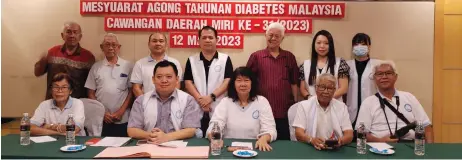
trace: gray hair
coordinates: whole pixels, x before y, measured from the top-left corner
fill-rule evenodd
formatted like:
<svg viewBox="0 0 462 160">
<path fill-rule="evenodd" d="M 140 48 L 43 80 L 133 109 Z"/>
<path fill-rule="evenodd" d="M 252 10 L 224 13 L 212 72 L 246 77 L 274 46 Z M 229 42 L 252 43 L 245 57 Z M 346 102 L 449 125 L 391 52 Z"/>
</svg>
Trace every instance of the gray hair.
<svg viewBox="0 0 462 160">
<path fill-rule="evenodd" d="M 108 37 L 112 37 L 116 39 L 117 43 L 119 43 L 117 35 L 113 33 L 107 33 L 103 38 L 103 40 L 101 44 L 103 44 L 105 42 L 105 38 Z"/>
<path fill-rule="evenodd" d="M 269 32 L 269 30 L 273 29 L 277 29 L 281 31 L 281 36 L 284 36 L 285 30 L 284 26 L 280 23 L 278 22 L 274 22 L 272 23 L 268 26 L 266 30 L 266 34 L 270 33 Z"/>
<path fill-rule="evenodd" d="M 67 21 L 69 22 L 65 22 L 62 28 L 62 33 L 64 33 L 67 26 L 68 27 L 73 25 L 77 25 L 78 26 L 81 33 L 83 32 L 81 27 L 78 23 L 71 21 Z"/>
<path fill-rule="evenodd" d="M 397 75 L 398 71 L 394 62 L 390 60 L 384 60 L 386 61 L 381 61 L 373 67 L 373 69 L 372 73 L 375 74 L 376 71 L 379 67 L 384 66 L 390 66 Z"/>
<path fill-rule="evenodd" d="M 328 73 L 325 73 L 321 74 L 321 75 L 317 77 L 316 82 L 316 84 L 320 84 L 318 83 L 322 80 L 326 80 L 330 82 L 333 82 L 335 85 L 337 82 L 337 80 L 332 74 Z"/>
</svg>

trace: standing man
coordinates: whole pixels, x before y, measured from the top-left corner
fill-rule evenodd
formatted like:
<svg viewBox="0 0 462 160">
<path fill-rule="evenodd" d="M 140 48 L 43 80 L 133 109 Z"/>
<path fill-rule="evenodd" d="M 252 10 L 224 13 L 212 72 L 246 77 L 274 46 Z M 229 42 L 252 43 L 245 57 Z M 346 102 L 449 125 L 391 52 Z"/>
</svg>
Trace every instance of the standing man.
<svg viewBox="0 0 462 160">
<path fill-rule="evenodd" d="M 205 26 L 198 32 L 199 36 L 199 43 L 201 48 L 201 52 L 188 58 L 186 64 L 184 80 L 187 92 L 195 98 L 204 112 L 204 114 L 201 120 L 201 128 L 204 138 L 211 117 L 215 107 L 225 95 L 231 77 L 233 73 L 233 68 L 232 63 L 228 55 L 220 53 L 216 50 L 217 36 L 217 32 L 214 27 Z"/>
<path fill-rule="evenodd" d="M 53 47 L 49 49 L 35 65 L 34 69 L 34 73 L 36 77 L 41 76 L 47 73 L 47 85 L 46 100 L 51 98 L 50 84 L 51 86 L 51 80 L 54 75 L 61 72 L 66 73 L 74 80 L 75 86 L 71 96 L 75 98 L 87 98 L 87 92 L 84 86 L 86 80 L 90 69 L 94 62 L 95 62 L 95 58 L 91 52 L 81 47 L 79 43 L 82 37 L 82 31 L 80 25 L 74 22 L 68 22 L 64 24 L 63 29 L 61 33 L 61 37 L 66 42 L 62 45 L 58 45 Z"/>
<path fill-rule="evenodd" d="M 287 114 L 289 107 L 297 101 L 298 90 L 297 83 L 298 73 L 299 71 L 295 57 L 291 52 L 281 49 L 280 45 L 284 37 L 285 28 L 279 23 L 272 23 L 267 28 L 266 32 L 267 48 L 252 53 L 247 63 L 247 67 L 251 68 L 257 75 L 259 80 L 260 80 L 259 87 L 260 94 L 267 98 L 272 108 L 273 114 L 275 118 L 278 139 L 286 140 L 290 139 L 289 127 Z"/>
<path fill-rule="evenodd" d="M 109 33 L 104 36 L 104 40 L 100 46 L 106 58 L 94 64 L 91 69 L 85 85 L 88 90 L 88 95 L 90 99 L 94 99 L 102 103 L 106 110 L 104 117 L 102 136 L 123 137 L 127 137 L 127 127 L 130 109 L 129 108 L 132 97 L 131 86 L 129 82 L 129 76 L 133 68 L 133 64 L 130 62 L 118 57 L 121 46 L 116 35 L 111 33 Z"/>
<path fill-rule="evenodd" d="M 133 83 L 133 90 L 135 97 L 137 97 L 147 92 L 154 90 L 155 87 L 152 82 L 153 70 L 156 64 L 161 61 L 166 60 L 171 62 L 175 64 L 178 69 L 178 75 L 182 81 L 182 70 L 179 61 L 171 57 L 168 57 L 165 51 L 166 51 L 167 39 L 165 35 L 157 32 L 150 35 L 149 37 L 148 46 L 150 50 L 150 55 L 139 60 L 135 64 L 132 75 L 131 74 L 130 82 Z M 180 88 L 180 81 L 176 86 L 178 88 Z"/>
</svg>

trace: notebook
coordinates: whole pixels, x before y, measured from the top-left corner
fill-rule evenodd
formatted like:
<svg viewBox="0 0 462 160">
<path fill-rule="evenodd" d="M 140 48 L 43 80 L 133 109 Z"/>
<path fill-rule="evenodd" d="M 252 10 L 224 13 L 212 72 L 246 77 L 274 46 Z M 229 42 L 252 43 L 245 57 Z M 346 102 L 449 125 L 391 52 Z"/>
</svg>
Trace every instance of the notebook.
<svg viewBox="0 0 462 160">
<path fill-rule="evenodd" d="M 116 147 L 110 147 L 105 149 L 93 158 L 208 158 L 209 152 L 209 146 L 200 146 L 180 147 L 176 148 L 168 147 L 163 147 L 155 145 L 149 144 L 138 145 L 140 146 Z"/>
</svg>

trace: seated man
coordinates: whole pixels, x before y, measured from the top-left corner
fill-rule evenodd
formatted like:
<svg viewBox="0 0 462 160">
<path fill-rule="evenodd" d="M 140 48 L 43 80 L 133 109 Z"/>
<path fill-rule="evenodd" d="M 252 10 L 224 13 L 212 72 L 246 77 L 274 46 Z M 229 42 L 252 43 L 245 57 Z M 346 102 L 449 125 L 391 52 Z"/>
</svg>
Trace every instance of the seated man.
<svg viewBox="0 0 462 160">
<path fill-rule="evenodd" d="M 46 100 L 39 105 L 30 121 L 31 121 L 31 135 L 66 135 L 66 124 L 69 114 L 73 114 L 73 118 L 76 125 L 75 128 L 75 132 L 77 136 L 85 136 L 85 132 L 83 128 L 85 119 L 83 102 L 70 96 L 73 91 L 74 83 L 68 74 L 62 73 L 58 73 L 53 76 L 51 80 L 51 84 L 50 88 L 52 99 Z"/>
<path fill-rule="evenodd" d="M 135 101 L 132 108 L 128 124 L 128 135 L 133 138 L 140 139 L 148 139 L 151 143 L 158 144 L 174 140 L 190 138 L 196 135 L 196 129 L 200 128 L 200 121 L 202 112 L 193 97 L 180 90 L 176 89 L 179 77 L 178 76 L 178 71 L 174 63 L 167 61 L 161 61 L 155 66 L 152 79 L 155 86 L 155 90 L 146 93 L 138 97 Z"/>
<path fill-rule="evenodd" d="M 336 78 L 332 75 L 328 73 L 324 73 L 317 78 L 315 87 L 316 95 L 306 100 L 299 103 L 299 107 L 297 109 L 297 113 L 294 119 L 292 126 L 295 127 L 295 134 L 298 141 L 312 144 L 317 150 L 327 149 L 326 140 L 334 140 L 338 142 L 336 147 L 350 143 L 353 137 L 353 130 L 349 119 L 349 115 L 347 107 L 343 102 L 333 98 L 336 88 Z"/>
<path fill-rule="evenodd" d="M 425 128 L 425 140 L 430 143 L 433 141 L 432 128 L 431 123 L 421 104 L 419 102 L 411 93 L 396 90 L 395 83 L 398 77 L 394 63 L 390 61 L 385 61 L 380 63 L 373 68 L 374 79 L 378 89 L 378 93 L 376 95 L 370 96 L 362 102 L 358 116 L 356 127 L 362 122 L 364 123 L 366 131 L 369 131 L 366 135 L 367 141 L 372 142 L 396 142 L 400 139 L 407 140 L 411 140 L 415 138 L 415 133 L 412 129 L 401 137 L 397 134 L 395 136 L 395 132 L 411 123 L 418 121 L 422 122 Z M 403 117 L 396 116 L 402 113 Z M 397 114 L 392 110 L 396 110 Z"/>
</svg>

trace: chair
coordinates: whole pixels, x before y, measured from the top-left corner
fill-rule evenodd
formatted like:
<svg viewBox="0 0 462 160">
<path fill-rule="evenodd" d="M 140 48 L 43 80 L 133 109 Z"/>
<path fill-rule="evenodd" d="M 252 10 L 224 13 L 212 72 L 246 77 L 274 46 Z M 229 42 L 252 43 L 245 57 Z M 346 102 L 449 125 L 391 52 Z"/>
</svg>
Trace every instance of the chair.
<svg viewBox="0 0 462 160">
<path fill-rule="evenodd" d="M 299 105 L 300 104 L 296 103 L 290 107 L 288 111 L 288 118 L 290 134 L 290 140 L 293 141 L 297 141 L 295 134 L 295 130 L 293 126 L 292 128 L 292 124 L 296 115 L 297 109 Z"/>
<path fill-rule="evenodd" d="M 103 122 L 105 111 L 103 104 L 98 101 L 91 99 L 85 98 L 81 98 L 81 99 L 84 105 L 85 120 L 84 125 L 87 130 L 88 134 L 88 136 L 101 136 L 102 129 L 103 125 Z"/>
</svg>

